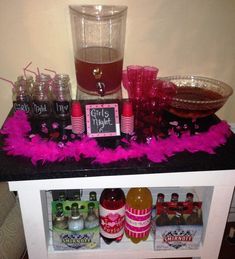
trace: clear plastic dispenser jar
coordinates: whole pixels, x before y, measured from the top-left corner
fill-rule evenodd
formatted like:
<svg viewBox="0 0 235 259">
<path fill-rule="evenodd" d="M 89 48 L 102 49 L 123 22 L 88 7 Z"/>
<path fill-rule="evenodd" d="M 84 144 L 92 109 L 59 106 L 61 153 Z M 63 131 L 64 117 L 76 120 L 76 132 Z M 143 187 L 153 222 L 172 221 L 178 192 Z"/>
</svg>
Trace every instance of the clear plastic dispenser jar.
<svg viewBox="0 0 235 259">
<path fill-rule="evenodd" d="M 72 31 L 75 65 L 78 90 L 77 91 L 77 99 L 121 99 L 121 86 L 123 62 L 125 35 L 126 24 L 127 6 L 97 5 L 81 5 L 79 6 L 70 6 L 70 12 Z"/>
</svg>

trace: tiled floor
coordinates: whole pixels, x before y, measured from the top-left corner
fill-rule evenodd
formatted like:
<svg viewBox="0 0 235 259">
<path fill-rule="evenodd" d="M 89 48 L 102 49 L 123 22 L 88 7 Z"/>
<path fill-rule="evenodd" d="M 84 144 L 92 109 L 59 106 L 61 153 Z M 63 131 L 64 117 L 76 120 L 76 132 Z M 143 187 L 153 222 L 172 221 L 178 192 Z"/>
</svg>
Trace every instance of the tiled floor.
<svg viewBox="0 0 235 259">
<path fill-rule="evenodd" d="M 222 244 L 220 252 L 219 259 L 235 259 L 235 244 L 232 244 L 227 241 L 229 240 L 227 240 L 230 228 L 230 227 L 234 227 L 235 229 L 235 222 L 229 222 L 231 223 L 227 223 L 226 227 Z M 29 259 L 27 255 L 27 253 L 23 259 Z M 189 258 L 181 258 L 184 259 L 191 259 Z M 179 258 L 178 258 L 176 259 L 181 259 Z M 169 257 L 168 259 L 170 259 Z"/>
</svg>

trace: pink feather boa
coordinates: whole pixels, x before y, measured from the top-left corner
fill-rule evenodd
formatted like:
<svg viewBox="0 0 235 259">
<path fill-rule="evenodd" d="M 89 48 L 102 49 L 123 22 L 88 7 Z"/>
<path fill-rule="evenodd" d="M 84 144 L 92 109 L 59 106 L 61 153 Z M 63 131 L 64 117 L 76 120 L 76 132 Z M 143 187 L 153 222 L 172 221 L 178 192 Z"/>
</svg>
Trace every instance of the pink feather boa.
<svg viewBox="0 0 235 259">
<path fill-rule="evenodd" d="M 79 162 L 82 156 L 86 158 L 92 158 L 95 163 L 105 164 L 125 159 L 123 160 L 133 159 L 131 158 L 139 159 L 145 156 L 151 161 L 157 163 L 165 161 L 170 157 L 177 153 L 185 151 L 192 153 L 200 151 L 211 154 L 215 153 L 216 148 L 226 143 L 227 139 L 231 133 L 229 125 L 224 121 L 210 127 L 208 131 L 191 136 L 189 133 L 184 133 L 180 138 L 174 133 L 166 139 L 161 139 L 157 140 L 154 138 L 148 143 L 139 143 L 132 141 L 129 143 L 127 148 L 119 146 L 115 149 L 104 148 L 99 146 L 96 140 L 86 136 L 80 140 L 76 140 L 72 142 L 68 142 L 61 145 L 51 140 L 42 139 L 39 135 L 35 135 L 29 139 L 29 133 L 32 129 L 25 113 L 21 111 L 16 111 L 13 116 L 7 119 L 1 131 L 2 134 L 6 135 L 4 140 L 5 144 L 3 148 L 7 153 L 8 155 L 19 156 L 30 158 L 33 164 L 36 164 L 38 161 L 49 162 L 61 161 L 72 158 Z"/>
</svg>

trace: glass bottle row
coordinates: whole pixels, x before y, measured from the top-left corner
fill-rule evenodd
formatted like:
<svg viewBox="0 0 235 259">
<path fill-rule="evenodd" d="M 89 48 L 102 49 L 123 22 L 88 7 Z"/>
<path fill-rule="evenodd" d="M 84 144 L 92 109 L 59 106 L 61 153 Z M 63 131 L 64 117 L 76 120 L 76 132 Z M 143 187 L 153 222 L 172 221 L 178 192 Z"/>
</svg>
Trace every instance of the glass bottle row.
<svg viewBox="0 0 235 259">
<path fill-rule="evenodd" d="M 70 79 L 68 75 L 64 74 L 56 74 L 54 78 L 51 78 L 50 75 L 44 74 L 40 74 L 35 77 L 35 81 L 32 76 L 25 79 L 22 75 L 18 77 L 13 88 L 13 107 L 14 111 L 18 110 L 22 110 L 31 116 L 38 118 L 44 118 L 49 117 L 53 113 L 55 117 L 62 118 L 67 118 L 70 116 L 71 104 L 70 83 Z"/>
</svg>

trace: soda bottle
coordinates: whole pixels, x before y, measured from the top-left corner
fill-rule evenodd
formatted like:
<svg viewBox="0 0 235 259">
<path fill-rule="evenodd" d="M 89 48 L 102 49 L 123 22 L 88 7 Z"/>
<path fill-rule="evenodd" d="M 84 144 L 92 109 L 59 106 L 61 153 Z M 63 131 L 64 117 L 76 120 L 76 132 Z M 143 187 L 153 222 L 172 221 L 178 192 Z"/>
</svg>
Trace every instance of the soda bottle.
<svg viewBox="0 0 235 259">
<path fill-rule="evenodd" d="M 151 226 L 151 220 L 152 200 L 152 196 L 150 190 L 147 188 L 131 188 L 128 192 L 126 200 L 126 213 L 125 232 L 127 237 L 130 238 L 133 243 L 137 243 L 141 241 L 141 240 L 145 241 L 148 238 Z"/>
<path fill-rule="evenodd" d="M 108 189 L 104 189 L 100 197 L 100 204 L 99 208 L 100 218 L 100 234 L 106 244 L 109 244 L 114 241 L 118 242 L 122 239 L 124 232 L 125 210 L 125 195 L 122 189 L 118 188 L 106 188 Z"/>
</svg>

